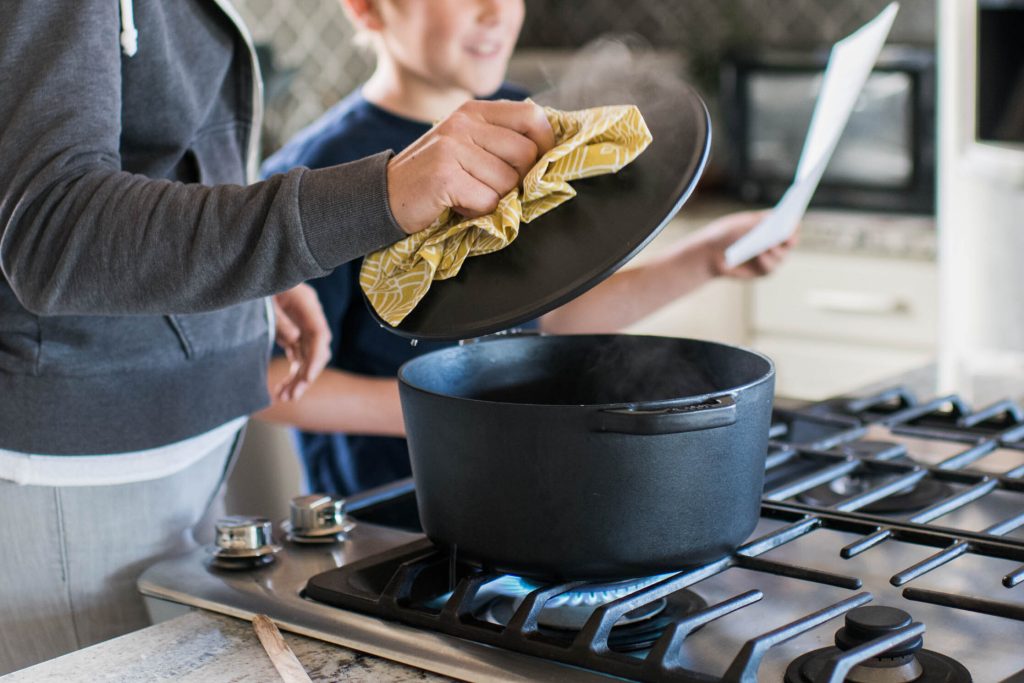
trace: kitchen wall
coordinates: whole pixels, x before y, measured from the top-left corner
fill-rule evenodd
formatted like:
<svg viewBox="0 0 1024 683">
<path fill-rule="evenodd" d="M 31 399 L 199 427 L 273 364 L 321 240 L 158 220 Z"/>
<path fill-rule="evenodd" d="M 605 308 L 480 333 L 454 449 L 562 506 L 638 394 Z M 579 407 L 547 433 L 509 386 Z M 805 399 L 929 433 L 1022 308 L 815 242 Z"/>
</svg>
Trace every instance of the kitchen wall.
<svg viewBox="0 0 1024 683">
<path fill-rule="evenodd" d="M 940 378 L 943 390 L 960 392 L 969 402 L 997 388 L 997 395 L 1019 396 L 1024 389 L 1024 306 L 1020 305 L 1024 281 L 1021 257 L 1024 252 L 1024 233 L 1021 218 L 1024 213 L 1024 145 L 976 140 L 978 51 L 977 0 L 940 0 L 942 27 L 939 73 L 939 184 L 940 268 L 942 308 L 940 362 Z"/>
<path fill-rule="evenodd" d="M 585 3 L 571 3 L 560 0 L 527 0 L 527 17 L 520 45 L 526 47 L 575 47 L 609 30 L 638 33 L 656 46 L 678 48 L 689 53 L 737 46 L 807 47 L 837 40 L 870 19 L 888 4 L 888 0 L 644 0 L 626 3 L 615 0 L 589 0 Z M 900 13 L 892 32 L 892 41 L 932 45 L 934 41 L 935 8 L 933 0 L 902 0 Z"/>
<path fill-rule="evenodd" d="M 264 152 L 272 152 L 303 126 L 311 121 L 368 76 L 372 70 L 372 57 L 353 40 L 353 30 L 337 0 L 232 0 L 235 6 L 247 24 L 255 42 L 271 44 L 274 54 L 274 67 L 297 69 L 287 91 L 268 103 L 264 125 Z"/>
<path fill-rule="evenodd" d="M 710 90 L 720 55 L 734 47 L 805 47 L 834 42 L 871 18 L 887 4 L 887 0 L 634 0 L 588 0 L 584 4 L 562 0 L 526 0 L 527 14 L 519 49 L 574 49 L 607 32 L 634 33 L 658 48 L 680 51 L 704 90 Z M 268 106 L 264 148 L 269 152 L 366 78 L 372 69 L 372 58 L 353 41 L 353 32 L 337 0 L 234 0 L 257 41 L 273 44 L 276 66 L 298 68 L 290 88 Z M 900 12 L 892 32 L 892 41 L 928 45 L 935 43 L 935 0 L 902 0 Z"/>
</svg>

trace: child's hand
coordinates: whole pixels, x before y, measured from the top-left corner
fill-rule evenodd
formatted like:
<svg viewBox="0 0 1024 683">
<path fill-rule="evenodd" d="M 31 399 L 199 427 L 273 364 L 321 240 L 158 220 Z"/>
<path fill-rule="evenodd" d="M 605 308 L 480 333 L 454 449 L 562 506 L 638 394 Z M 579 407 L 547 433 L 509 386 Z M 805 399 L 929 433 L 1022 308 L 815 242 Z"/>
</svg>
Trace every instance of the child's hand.
<svg viewBox="0 0 1024 683">
<path fill-rule="evenodd" d="M 288 401 L 300 398 L 311 383 L 320 375 L 330 358 L 330 344 L 332 336 L 315 290 L 309 285 L 302 284 L 272 297 L 275 315 L 276 343 L 283 348 L 289 363 L 289 374 L 273 388 L 273 399 Z"/>
<path fill-rule="evenodd" d="M 710 223 L 698 233 L 698 237 L 706 246 L 710 261 L 709 265 L 713 276 L 722 276 L 745 279 L 763 276 L 773 272 L 787 256 L 791 248 L 798 243 L 799 229 L 787 241 L 733 268 L 727 268 L 725 258 L 725 252 L 727 248 L 761 222 L 769 211 L 745 211 L 726 215 Z"/>
<path fill-rule="evenodd" d="M 554 135 L 541 107 L 531 102 L 489 101 L 469 101 L 389 162 L 387 183 L 390 207 L 397 222 L 409 235 L 428 227 L 448 207 L 468 217 L 484 215 L 494 210 L 502 197 L 516 187 L 540 156 L 554 145 Z"/>
</svg>

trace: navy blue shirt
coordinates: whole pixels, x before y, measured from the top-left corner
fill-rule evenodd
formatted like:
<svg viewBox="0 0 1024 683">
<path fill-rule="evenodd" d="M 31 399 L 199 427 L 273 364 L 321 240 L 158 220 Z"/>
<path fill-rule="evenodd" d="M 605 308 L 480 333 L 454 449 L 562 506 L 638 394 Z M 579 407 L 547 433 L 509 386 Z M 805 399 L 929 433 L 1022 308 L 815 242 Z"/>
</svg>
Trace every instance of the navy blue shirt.
<svg viewBox="0 0 1024 683">
<path fill-rule="evenodd" d="M 399 152 L 427 132 L 432 125 L 393 114 L 369 102 L 357 90 L 334 106 L 319 119 L 294 137 L 288 144 L 265 161 L 261 169 L 262 176 L 286 171 L 297 166 L 320 168 L 356 160 L 389 149 Z M 329 275 L 309 282 L 317 291 L 333 336 L 330 367 L 362 375 L 394 377 L 404 361 L 453 344 L 421 341 L 414 347 L 408 340 L 382 329 L 370 315 L 358 283 L 361 260 L 341 265 Z M 298 432 L 298 445 L 311 491 L 347 495 L 411 475 L 405 439 L 356 435 Z M 524 99 L 527 93 L 506 84 L 488 99 Z"/>
</svg>

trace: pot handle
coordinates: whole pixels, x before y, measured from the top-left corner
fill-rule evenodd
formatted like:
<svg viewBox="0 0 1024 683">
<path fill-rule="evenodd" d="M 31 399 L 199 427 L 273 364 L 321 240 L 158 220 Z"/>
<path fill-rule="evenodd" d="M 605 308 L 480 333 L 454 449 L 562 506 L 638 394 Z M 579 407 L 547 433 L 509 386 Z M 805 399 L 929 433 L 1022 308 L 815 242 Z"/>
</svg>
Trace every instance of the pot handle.
<svg viewBox="0 0 1024 683">
<path fill-rule="evenodd" d="M 671 434 L 710 429 L 732 425 L 736 422 L 736 405 L 732 395 L 723 395 L 699 401 L 649 404 L 640 404 L 629 408 L 600 410 L 595 414 L 592 426 L 593 431 L 643 435 Z"/>
</svg>

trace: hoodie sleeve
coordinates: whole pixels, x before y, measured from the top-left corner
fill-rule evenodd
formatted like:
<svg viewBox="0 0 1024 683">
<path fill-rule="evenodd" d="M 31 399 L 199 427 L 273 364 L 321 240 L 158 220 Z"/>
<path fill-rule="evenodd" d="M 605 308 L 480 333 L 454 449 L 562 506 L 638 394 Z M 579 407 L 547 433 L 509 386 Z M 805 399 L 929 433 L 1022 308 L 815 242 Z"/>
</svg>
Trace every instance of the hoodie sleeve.
<svg viewBox="0 0 1024 683">
<path fill-rule="evenodd" d="M 185 184 L 123 172 L 120 159 L 121 67 L 118 3 L 113 0 L 19 0 L 4 3 L 0 39 L 0 270 L 22 305 L 38 314 L 188 313 L 214 309 L 279 292 L 307 279 L 322 276 L 340 264 L 405 237 L 390 212 L 386 190 L 387 153 L 323 170 L 296 169 L 248 186 Z"/>
</svg>

